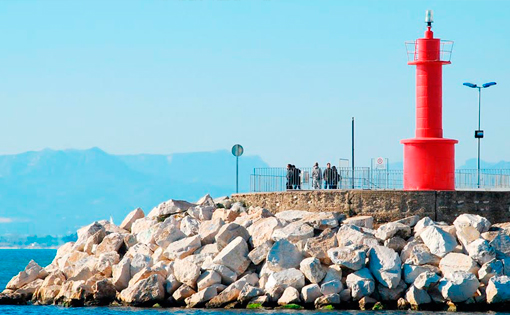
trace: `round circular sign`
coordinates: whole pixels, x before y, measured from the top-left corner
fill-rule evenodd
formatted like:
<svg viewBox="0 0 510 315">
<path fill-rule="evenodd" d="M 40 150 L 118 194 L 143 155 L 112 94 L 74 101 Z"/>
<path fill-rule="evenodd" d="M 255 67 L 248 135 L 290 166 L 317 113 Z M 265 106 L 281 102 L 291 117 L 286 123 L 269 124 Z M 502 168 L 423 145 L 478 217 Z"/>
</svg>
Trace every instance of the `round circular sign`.
<svg viewBox="0 0 510 315">
<path fill-rule="evenodd" d="M 244 152 L 244 148 L 239 144 L 237 144 L 232 147 L 232 154 L 237 157 L 241 156 Z"/>
<path fill-rule="evenodd" d="M 378 165 L 382 165 L 384 163 L 384 159 L 382 157 L 378 157 L 380 158 L 377 158 L 376 162 Z"/>
</svg>

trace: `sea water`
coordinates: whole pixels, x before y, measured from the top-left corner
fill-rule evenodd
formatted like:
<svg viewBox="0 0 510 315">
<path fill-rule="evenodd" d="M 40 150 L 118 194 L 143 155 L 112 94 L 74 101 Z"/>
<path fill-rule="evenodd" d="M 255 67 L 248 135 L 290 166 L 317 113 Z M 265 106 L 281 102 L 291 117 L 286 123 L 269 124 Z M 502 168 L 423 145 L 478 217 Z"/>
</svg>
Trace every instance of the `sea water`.
<svg viewBox="0 0 510 315">
<path fill-rule="evenodd" d="M 310 315 L 314 314 L 327 315 L 364 315 L 367 313 L 382 315 L 431 315 L 435 314 L 444 315 L 450 315 L 453 313 L 439 312 L 416 312 L 394 311 L 371 311 L 367 312 L 357 311 L 307 311 L 285 310 L 227 310 L 219 309 L 209 310 L 205 309 L 157 308 L 110 307 L 94 307 L 68 308 L 56 306 L 18 306 L 0 305 L 0 315 L 94 315 L 98 314 L 103 315 L 147 315 L 155 314 L 198 315 L 231 315 L 254 314 L 288 315 L 293 313 L 306 314 Z M 9 280 L 26 266 L 32 259 L 42 266 L 50 264 L 56 254 L 56 250 L 50 249 L 0 249 L 0 292 L 4 289 Z M 510 313 L 489 313 L 492 315 L 510 315 Z M 458 313 L 458 315 L 470 313 Z"/>
</svg>

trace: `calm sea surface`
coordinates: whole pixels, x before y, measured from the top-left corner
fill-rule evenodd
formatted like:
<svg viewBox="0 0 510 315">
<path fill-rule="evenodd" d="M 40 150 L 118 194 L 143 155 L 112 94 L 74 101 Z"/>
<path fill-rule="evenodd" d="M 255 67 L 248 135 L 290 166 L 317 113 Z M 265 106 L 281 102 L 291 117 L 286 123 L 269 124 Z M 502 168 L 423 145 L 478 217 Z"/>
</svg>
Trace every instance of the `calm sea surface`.
<svg viewBox="0 0 510 315">
<path fill-rule="evenodd" d="M 0 315 L 90 315 L 102 314 L 107 315 L 127 315 L 160 314 L 195 315 L 231 315 L 254 314 L 269 314 L 273 315 L 284 314 L 288 315 L 297 312 L 294 310 L 280 310 L 262 311 L 252 310 L 248 311 L 244 310 L 197 310 L 175 309 L 156 309 L 121 307 L 106 307 L 66 308 L 54 306 L 4 306 L 0 305 Z M 31 259 L 32 259 L 42 266 L 47 266 L 53 259 L 57 250 L 50 250 L 46 249 L 36 250 L 0 249 L 0 291 L 2 291 L 9 280 L 26 266 Z M 360 315 L 368 313 L 384 315 L 420 315 L 424 314 L 429 315 L 437 314 L 441 315 L 450 315 L 453 313 L 429 312 L 412 312 L 390 311 L 365 312 L 355 311 L 296 311 L 301 314 L 342 315 Z M 510 315 L 510 313 L 488 313 L 492 315 Z M 470 313 L 455 313 L 460 315 Z"/>
</svg>

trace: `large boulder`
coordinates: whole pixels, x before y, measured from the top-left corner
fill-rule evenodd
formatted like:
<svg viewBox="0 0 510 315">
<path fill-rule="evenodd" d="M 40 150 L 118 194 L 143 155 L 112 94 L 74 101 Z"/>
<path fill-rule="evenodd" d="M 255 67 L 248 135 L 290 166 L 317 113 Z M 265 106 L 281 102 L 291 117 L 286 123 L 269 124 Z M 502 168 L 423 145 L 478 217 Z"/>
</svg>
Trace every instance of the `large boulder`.
<svg viewBox="0 0 510 315">
<path fill-rule="evenodd" d="M 300 221 L 296 221 L 289 224 L 282 228 L 275 229 L 272 235 L 272 240 L 276 241 L 280 240 L 285 239 L 291 242 L 295 243 L 301 240 L 305 240 L 314 236 L 314 230 L 312 226 L 304 222 Z"/>
<path fill-rule="evenodd" d="M 305 284 L 305 277 L 301 271 L 294 268 L 290 268 L 292 269 L 288 269 L 272 273 L 269 277 L 267 282 L 265 286 L 266 292 L 276 287 L 280 287 L 284 289 L 288 287 L 293 287 L 299 290 L 301 290 Z"/>
<path fill-rule="evenodd" d="M 171 199 L 167 201 L 160 204 L 151 210 L 151 212 L 146 216 L 153 218 L 163 218 L 173 214 L 185 212 L 190 208 L 196 205 L 185 201 Z"/>
<path fill-rule="evenodd" d="M 355 300 L 359 300 L 366 296 L 370 296 L 374 292 L 375 288 L 375 282 L 373 277 L 371 274 L 369 269 L 364 268 L 359 270 L 348 275 L 346 279 L 346 283 L 348 287 L 351 291 L 352 298 Z"/>
<path fill-rule="evenodd" d="M 248 254 L 248 258 L 251 260 L 254 265 L 258 265 L 264 261 L 266 260 L 267 255 L 269 252 L 271 248 L 273 243 L 271 241 L 267 241 L 255 248 Z"/>
<path fill-rule="evenodd" d="M 300 264 L 300 270 L 311 283 L 315 283 L 316 284 L 320 282 L 326 276 L 326 272 L 321 264 L 321 262 L 316 258 L 311 257 L 309 258 L 303 259 Z"/>
<path fill-rule="evenodd" d="M 128 231 L 131 231 L 131 227 L 134 222 L 139 219 L 143 218 L 145 215 L 142 209 L 140 208 L 136 208 L 136 209 L 130 212 L 125 218 L 122 222 L 119 227 Z"/>
<path fill-rule="evenodd" d="M 101 254 L 98 259 L 95 269 L 107 277 L 111 277 L 112 273 L 112 267 L 120 262 L 120 257 L 118 253 L 114 251 L 111 252 L 109 252 Z"/>
<path fill-rule="evenodd" d="M 227 267 L 235 272 L 239 275 L 243 273 L 248 267 L 251 261 L 247 257 L 249 252 L 247 243 L 243 237 L 239 236 L 233 240 L 225 247 L 221 251 L 218 255 L 214 258 L 213 263 L 226 266 Z"/>
<path fill-rule="evenodd" d="M 306 304 L 310 304 L 312 303 L 318 298 L 323 295 L 322 294 L 320 288 L 317 284 L 311 284 L 304 286 L 301 291 L 301 296 L 302 302 Z"/>
<path fill-rule="evenodd" d="M 412 284 L 416 280 L 419 275 L 425 272 L 441 273 L 438 267 L 431 265 L 425 265 L 419 266 L 407 264 L 403 264 L 403 277 L 404 281 L 408 284 Z"/>
<path fill-rule="evenodd" d="M 473 260 L 482 265 L 496 258 L 496 252 L 494 248 L 490 244 L 487 240 L 480 238 L 473 241 L 466 246 L 466 250 L 469 255 Z"/>
<path fill-rule="evenodd" d="M 112 266 L 112 282 L 116 289 L 119 292 L 127 288 L 129 282 L 131 278 L 131 274 L 130 270 L 131 266 L 131 261 L 129 257 L 125 257 L 117 264 Z"/>
<path fill-rule="evenodd" d="M 154 218 L 148 217 L 144 217 L 136 220 L 132 223 L 131 228 L 131 234 L 136 235 L 144 231 L 148 230 L 153 226 L 158 223 Z"/>
<path fill-rule="evenodd" d="M 209 270 L 206 270 L 201 274 L 197 280 L 197 287 L 199 291 L 211 286 L 215 284 L 217 284 L 221 283 L 221 276 L 217 272 Z"/>
<path fill-rule="evenodd" d="M 428 304 L 432 302 L 432 300 L 426 290 L 419 289 L 417 288 L 413 285 L 412 284 L 406 293 L 405 297 L 408 302 L 412 305 L 415 306 L 419 306 L 424 304 Z"/>
<path fill-rule="evenodd" d="M 346 225 L 352 225 L 360 227 L 368 228 L 369 229 L 373 229 L 373 226 L 374 220 L 372 216 L 354 216 L 356 217 L 351 217 L 344 220 L 343 219 L 343 224 Z"/>
<path fill-rule="evenodd" d="M 467 255 L 460 253 L 448 253 L 445 257 L 441 259 L 439 267 L 444 276 L 447 276 L 457 271 L 462 271 L 469 272 L 475 275 L 478 273 L 479 267 L 477 263 Z"/>
<path fill-rule="evenodd" d="M 106 233 L 106 231 L 103 225 L 96 221 L 91 224 L 90 224 L 79 229 L 77 232 L 78 240 L 74 243 L 73 248 L 74 250 L 83 251 L 88 238 L 96 233 L 101 230 L 105 233 Z"/>
<path fill-rule="evenodd" d="M 430 287 L 434 285 L 441 280 L 440 276 L 437 274 L 433 272 L 427 271 L 429 272 L 424 272 L 419 275 L 416 279 L 413 284 L 417 289 L 423 290 L 428 290 L 429 288 Z"/>
<path fill-rule="evenodd" d="M 233 283 L 238 279 L 238 275 L 233 271 L 229 268 L 223 265 L 214 264 L 207 268 L 207 270 L 215 271 L 221 276 L 222 282 L 223 283 L 229 285 Z"/>
<path fill-rule="evenodd" d="M 225 247 L 232 241 L 238 237 L 242 237 L 246 242 L 249 240 L 250 236 L 246 228 L 236 223 L 229 223 L 222 226 L 216 235 L 215 240 L 219 250 L 223 249 Z"/>
<path fill-rule="evenodd" d="M 193 218 L 200 221 L 204 221 L 211 220 L 213 213 L 215 209 L 215 206 L 207 205 L 197 205 L 199 206 L 192 207 L 187 210 L 187 213 Z"/>
<path fill-rule="evenodd" d="M 189 237 L 190 236 L 197 235 L 199 231 L 200 222 L 196 219 L 190 216 L 186 216 L 181 220 L 180 227 L 181 231 L 187 236 Z"/>
<path fill-rule="evenodd" d="M 339 229 L 337 233 L 337 239 L 339 247 L 344 247 L 352 245 L 366 245 L 368 246 L 377 245 L 378 243 L 374 236 L 364 232 L 361 228 L 357 226 L 344 224 Z"/>
<path fill-rule="evenodd" d="M 395 222 L 391 222 L 381 225 L 376 231 L 375 236 L 379 239 L 384 241 L 393 237 L 400 237 L 407 240 L 411 235 L 411 228 L 407 225 L 401 223 Z"/>
<path fill-rule="evenodd" d="M 196 288 L 196 282 L 200 275 L 200 267 L 195 263 L 189 259 L 179 259 L 175 261 L 173 267 L 174 271 L 174 275 L 177 281 L 184 284 L 188 285 L 189 287 Z"/>
<path fill-rule="evenodd" d="M 191 296 L 197 292 L 192 288 L 189 286 L 185 284 L 183 284 L 180 286 L 173 292 L 172 297 L 175 301 L 183 301 L 187 298 Z"/>
<path fill-rule="evenodd" d="M 37 279 L 43 279 L 49 274 L 46 270 L 38 265 L 35 261 L 31 260 L 25 268 L 24 270 L 19 273 L 10 280 L 6 286 L 7 289 L 15 290 L 20 288 L 29 283 Z"/>
<path fill-rule="evenodd" d="M 202 242 L 202 244 L 211 244 L 215 242 L 215 238 L 221 228 L 224 224 L 224 221 L 220 219 L 215 219 L 217 220 L 209 220 L 201 223 L 198 231 L 198 235 L 199 235 Z"/>
<path fill-rule="evenodd" d="M 361 269 L 365 267 L 366 253 L 363 249 L 358 249 L 354 246 L 350 246 L 346 247 L 340 247 L 332 248 L 327 251 L 328 256 L 332 262 L 332 263 L 348 268 L 352 270 L 357 270 Z"/>
<path fill-rule="evenodd" d="M 475 228 L 481 233 L 487 232 L 491 226 L 491 223 L 485 218 L 478 215 L 470 214 L 462 214 L 457 217 L 453 223 L 456 229 L 459 230 L 463 227 L 468 226 L 474 227 Z"/>
<path fill-rule="evenodd" d="M 124 236 L 118 233 L 112 233 L 104 237 L 103 241 L 98 245 L 95 252 L 98 256 L 103 253 L 114 252 L 118 252 L 118 251 L 124 243 Z"/>
<path fill-rule="evenodd" d="M 193 308 L 204 304 L 213 298 L 218 295 L 216 288 L 212 287 L 208 287 L 196 293 L 185 299 L 185 302 L 188 308 Z"/>
<path fill-rule="evenodd" d="M 283 239 L 274 243 L 269 252 L 267 256 L 267 264 L 269 269 L 274 271 L 278 271 L 285 270 L 291 268 L 298 268 L 303 257 L 299 249 L 293 244 L 287 240 Z"/>
<path fill-rule="evenodd" d="M 482 265 L 478 272 L 478 278 L 480 282 L 486 285 L 488 284 L 490 278 L 494 277 L 495 276 L 499 276 L 504 275 L 504 266 L 502 261 L 500 260 L 493 259 L 493 260 Z"/>
<path fill-rule="evenodd" d="M 480 283 L 473 273 L 462 271 L 456 271 L 451 273 L 450 273 L 439 281 L 438 288 L 442 295 L 444 299 L 454 302 L 454 303 L 463 302 L 474 296 L 474 295 L 478 289 Z"/>
<path fill-rule="evenodd" d="M 510 257 L 510 236 L 507 234 L 500 232 L 496 235 L 490 243 L 490 245 L 495 249 L 496 253 L 496 257 L 499 259 L 503 259 L 509 257 Z"/>
<path fill-rule="evenodd" d="M 506 275 L 501 276 L 496 276 L 491 278 L 488 283 L 486 291 L 487 299 L 487 303 L 491 304 L 500 303 L 506 303 L 510 302 L 510 277 Z"/>
<path fill-rule="evenodd" d="M 230 302 L 237 300 L 242 290 L 249 282 L 244 279 L 240 279 L 227 287 L 219 294 L 210 300 L 206 305 L 207 308 L 218 308 Z"/>
<path fill-rule="evenodd" d="M 339 224 L 339 220 L 346 216 L 336 212 L 312 212 L 305 216 L 303 220 L 309 224 L 315 229 L 320 230 L 324 230 L 330 228 L 336 228 Z"/>
<path fill-rule="evenodd" d="M 338 243 L 335 231 L 330 228 L 323 230 L 319 236 L 310 238 L 305 241 L 303 252 L 307 255 L 305 256 L 315 257 L 319 259 L 323 264 L 330 265 L 332 262 L 328 255 L 328 251 L 330 248 L 334 248 L 338 246 Z"/>
<path fill-rule="evenodd" d="M 94 283 L 92 286 L 93 298 L 95 302 L 100 305 L 107 305 L 115 299 L 116 295 L 116 289 L 109 279 L 104 279 Z"/>
<path fill-rule="evenodd" d="M 164 280 L 159 274 L 154 274 L 149 277 L 138 282 L 133 286 L 121 291 L 119 296 L 121 301 L 128 304 L 136 306 L 137 305 L 146 305 L 155 303 L 163 300 L 165 296 L 165 290 L 163 286 Z"/>
<path fill-rule="evenodd" d="M 164 252 L 165 257 L 171 260 L 181 259 L 193 254 L 194 251 L 201 247 L 200 237 L 197 235 L 185 238 L 174 242 L 169 245 Z"/>
<path fill-rule="evenodd" d="M 287 287 L 278 301 L 278 305 L 296 304 L 301 302 L 300 298 L 300 294 L 298 290 L 296 288 L 292 287 Z"/>
<path fill-rule="evenodd" d="M 418 265 L 423 265 L 427 264 L 438 265 L 440 260 L 439 257 L 431 253 L 428 247 L 424 244 L 414 242 L 410 242 L 402 249 L 400 257 L 403 262 L 407 264 Z"/>
<path fill-rule="evenodd" d="M 272 235 L 273 235 L 274 230 L 283 227 L 279 220 L 275 217 L 266 217 L 268 218 L 263 218 L 256 221 L 251 225 L 249 226 L 247 230 L 251 237 L 250 241 L 253 247 L 257 247 L 261 245 L 270 240 Z"/>
<path fill-rule="evenodd" d="M 393 249 L 387 248 L 383 246 L 375 246 L 370 249 L 369 254 L 369 268 L 371 272 L 378 281 L 383 285 L 391 289 L 397 287 L 401 279 L 401 261 L 399 255 Z"/>
<path fill-rule="evenodd" d="M 445 255 L 455 250 L 457 243 L 456 238 L 442 229 L 436 226 L 428 226 L 420 233 L 420 237 L 424 243 L 429 249 L 431 253 L 440 257 L 444 257 Z"/>
<path fill-rule="evenodd" d="M 280 220 L 285 221 L 287 224 L 290 223 L 303 220 L 306 217 L 310 215 L 310 212 L 301 210 L 284 210 L 286 211 L 279 212 L 275 214 L 275 217 L 279 219 Z"/>
</svg>

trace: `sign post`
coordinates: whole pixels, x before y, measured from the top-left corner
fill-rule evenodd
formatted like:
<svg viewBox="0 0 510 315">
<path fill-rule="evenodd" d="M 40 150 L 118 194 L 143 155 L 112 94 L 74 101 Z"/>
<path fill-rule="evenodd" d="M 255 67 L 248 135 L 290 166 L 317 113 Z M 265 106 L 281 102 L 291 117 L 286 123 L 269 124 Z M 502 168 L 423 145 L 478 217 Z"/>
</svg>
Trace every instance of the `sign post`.
<svg viewBox="0 0 510 315">
<path fill-rule="evenodd" d="M 244 152 L 244 148 L 239 144 L 237 144 L 232 147 L 232 153 L 236 158 L 236 193 L 238 193 L 238 164 L 239 156 L 241 156 Z"/>
</svg>

